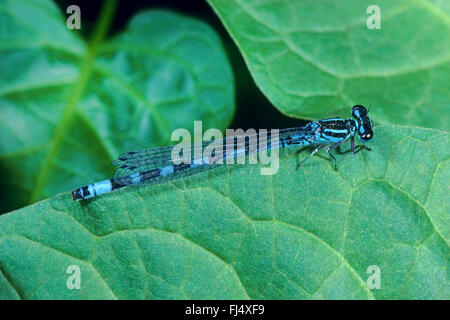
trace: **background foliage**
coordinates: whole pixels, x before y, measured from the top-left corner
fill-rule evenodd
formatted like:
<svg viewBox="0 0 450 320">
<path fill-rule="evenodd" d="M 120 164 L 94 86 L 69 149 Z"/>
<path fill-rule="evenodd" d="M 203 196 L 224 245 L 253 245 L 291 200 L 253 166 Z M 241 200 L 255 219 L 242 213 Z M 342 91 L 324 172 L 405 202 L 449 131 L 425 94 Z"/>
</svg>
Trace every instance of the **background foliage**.
<svg viewBox="0 0 450 320">
<path fill-rule="evenodd" d="M 365 24 L 368 1 L 346 1 L 344 6 L 333 1 L 211 0 L 188 5 L 176 2 L 154 2 L 129 9 L 124 3 L 106 2 L 102 8 L 80 2 L 84 29 L 70 32 L 64 24 L 66 2 L 34 1 L 20 2 L 1 0 L 0 5 L 0 158 L 2 200 L 0 206 L 3 212 L 28 206 L 0 216 L 0 297 L 32 299 L 58 298 L 179 299 L 203 298 L 334 299 L 448 299 L 449 215 L 449 152 L 448 121 L 450 113 L 449 66 L 450 44 L 450 8 L 443 2 L 427 0 L 403 1 L 378 1 L 382 11 L 382 30 L 368 30 Z M 299 160 L 294 151 L 283 152 L 279 172 L 273 177 L 259 175 L 259 166 L 237 167 L 164 185 L 124 189 L 88 202 L 72 202 L 68 190 L 108 177 L 114 172 L 109 164 L 122 151 L 169 143 L 171 130 L 181 127 L 191 128 L 193 120 L 203 120 L 204 128 L 250 127 L 259 128 L 298 126 L 308 119 L 339 115 L 348 118 L 351 105 L 367 104 L 376 125 L 372 151 L 337 155 L 339 171 L 333 171 L 327 157 L 315 157 L 298 171 L 293 170 Z M 66 286 L 67 266 L 79 265 L 82 273 L 82 290 L 69 290 Z M 366 268 L 372 264 L 382 268 L 381 290 L 368 290 Z"/>
<path fill-rule="evenodd" d="M 450 101 L 448 86 L 450 80 L 450 58 L 449 54 L 450 34 L 449 20 L 450 8 L 446 2 L 397 0 L 382 0 L 375 2 L 381 9 L 381 30 L 369 30 L 366 25 L 368 15 L 363 14 L 370 5 L 368 1 L 352 0 L 343 2 L 335 1 L 309 1 L 209 0 L 238 45 L 258 85 L 271 101 L 285 114 L 302 118 L 319 118 L 328 113 L 347 116 L 348 106 L 363 101 L 373 107 L 371 113 L 378 123 L 393 123 L 423 126 L 449 130 L 448 118 L 439 116 L 447 112 Z"/>
<path fill-rule="evenodd" d="M 2 73 L 1 145 L 3 170 L 10 172 L 1 183 L 11 196 L 2 206 L 8 208 L 22 206 L 62 191 L 70 190 L 92 179 L 101 179 L 113 173 L 110 163 L 120 152 L 168 143 L 172 130 L 182 127 L 191 128 L 194 120 L 203 120 L 205 126 L 224 129 L 230 121 L 234 109 L 232 73 L 218 37 L 208 26 L 196 20 L 167 11 L 144 11 L 135 15 L 124 31 L 109 40 L 103 40 L 106 29 L 112 19 L 113 7 L 108 5 L 100 18 L 91 43 L 87 45 L 77 35 L 66 28 L 61 11 L 51 3 L 38 1 L 20 3 L 12 2 L 3 4 L 2 20 L 6 27 L 2 39 Z M 40 27 L 33 26 L 35 20 L 41 21 Z M 156 28 L 159 32 L 147 32 Z"/>
</svg>

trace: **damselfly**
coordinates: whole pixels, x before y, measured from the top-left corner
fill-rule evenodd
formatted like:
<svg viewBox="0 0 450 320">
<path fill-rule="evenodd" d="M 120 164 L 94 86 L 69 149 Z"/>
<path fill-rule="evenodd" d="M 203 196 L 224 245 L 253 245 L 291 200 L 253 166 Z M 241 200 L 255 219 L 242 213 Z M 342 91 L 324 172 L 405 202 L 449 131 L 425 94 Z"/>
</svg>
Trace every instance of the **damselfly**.
<svg viewBox="0 0 450 320">
<path fill-rule="evenodd" d="M 350 138 L 351 144 L 351 150 L 354 155 L 365 147 L 355 150 L 355 134 L 363 142 L 367 142 L 373 138 L 373 124 L 369 117 L 366 108 L 360 105 L 355 105 L 351 110 L 353 119 L 331 118 L 309 122 L 305 126 L 280 130 L 276 138 L 272 137 L 269 130 L 266 137 L 266 144 L 259 143 L 259 134 L 246 137 L 245 143 L 237 145 L 235 138 L 231 142 L 228 138 L 224 138 L 222 152 L 215 154 L 211 157 L 205 157 L 203 152 L 209 143 L 204 143 L 197 147 L 193 146 L 193 151 L 189 154 L 188 158 L 184 157 L 184 162 L 180 163 L 180 158 L 174 158 L 172 153 L 174 146 L 159 147 L 135 151 L 131 151 L 121 155 L 112 164 L 118 168 L 113 178 L 88 185 L 72 191 L 73 200 L 88 199 L 126 186 L 137 185 L 145 185 L 170 181 L 183 177 L 190 176 L 222 166 L 227 160 L 241 156 L 247 156 L 255 152 L 277 148 L 286 148 L 298 146 L 316 146 L 312 153 L 297 165 L 297 169 L 314 154 L 325 148 L 334 163 L 334 169 L 337 170 L 336 159 L 330 152 Z M 251 148 L 250 141 L 254 137 L 258 142 L 255 148 Z M 199 153 L 195 152 L 195 148 L 201 149 Z M 196 154 L 202 154 L 199 158 Z"/>
</svg>

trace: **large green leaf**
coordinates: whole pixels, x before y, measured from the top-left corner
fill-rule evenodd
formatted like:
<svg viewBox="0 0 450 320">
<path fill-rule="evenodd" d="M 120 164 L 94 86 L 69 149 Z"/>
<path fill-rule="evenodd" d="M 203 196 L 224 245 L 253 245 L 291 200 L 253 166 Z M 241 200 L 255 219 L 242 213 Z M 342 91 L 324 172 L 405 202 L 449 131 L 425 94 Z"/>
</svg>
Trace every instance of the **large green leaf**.
<svg viewBox="0 0 450 320">
<path fill-rule="evenodd" d="M 450 8 L 447 1 L 417 0 L 380 0 L 375 2 L 371 0 L 295 0 L 283 1 L 263 0 L 208 0 L 236 42 L 258 86 L 280 111 L 290 116 L 304 118 L 323 118 L 327 116 L 346 115 L 350 105 L 359 104 L 368 105 L 375 120 L 379 123 L 408 124 L 448 130 L 450 111 Z M 368 6 L 377 4 L 381 11 L 381 29 L 368 29 L 366 25 Z"/>
<path fill-rule="evenodd" d="M 339 171 L 334 171 L 329 161 L 320 157 L 314 157 L 296 172 L 295 167 L 298 160 L 293 150 L 282 154 L 279 172 L 273 176 L 261 176 L 258 165 L 237 167 L 168 184 L 123 189 L 86 202 L 73 202 L 69 194 L 65 193 L 0 217 L 0 298 L 153 298 L 157 299 L 186 298 L 267 298 L 271 299 L 336 298 L 369 299 L 373 298 L 450 299 L 448 280 L 450 226 L 448 216 L 450 199 L 448 194 L 450 144 L 448 134 L 437 130 L 395 126 L 377 127 L 371 151 L 364 150 L 353 157 L 350 153 L 337 155 Z M 66 287 L 67 269 L 71 264 L 81 268 L 81 290 L 70 290 Z M 381 271 L 381 289 L 370 290 L 366 287 L 367 267 L 377 265 Z"/>
<path fill-rule="evenodd" d="M 167 11 L 155 10 L 137 14 L 123 33 L 106 43 L 102 40 L 114 8 L 108 2 L 89 46 L 77 37 L 77 31 L 70 31 L 66 26 L 63 16 L 53 3 L 46 1 L 8 1 L 0 0 L 0 166 L 2 174 L 1 185 L 2 193 L 8 192 L 0 207 L 0 211 L 8 211 L 62 191 L 66 191 L 95 180 L 109 177 L 113 172 L 109 163 L 121 153 L 129 150 L 170 143 L 170 133 L 177 128 L 191 128 L 194 120 L 202 120 L 204 127 L 226 128 L 234 111 L 234 87 L 231 69 L 219 39 L 213 30 L 202 22 Z"/>
</svg>

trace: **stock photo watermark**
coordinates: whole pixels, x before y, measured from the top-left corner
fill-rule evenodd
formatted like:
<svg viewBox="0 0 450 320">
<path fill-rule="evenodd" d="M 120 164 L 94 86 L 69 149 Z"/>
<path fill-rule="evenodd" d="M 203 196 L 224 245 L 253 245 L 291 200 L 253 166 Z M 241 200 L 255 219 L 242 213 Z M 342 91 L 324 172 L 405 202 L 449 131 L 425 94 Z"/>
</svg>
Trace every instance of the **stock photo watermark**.
<svg viewBox="0 0 450 320">
<path fill-rule="evenodd" d="M 381 287 L 381 268 L 376 265 L 371 265 L 367 267 L 366 273 L 370 275 L 366 281 L 366 286 L 367 284 L 368 289 L 372 290 L 375 289 L 380 289 Z"/>
<path fill-rule="evenodd" d="M 371 5 L 367 7 L 366 13 L 370 15 L 366 20 L 366 24 L 367 28 L 371 30 L 376 29 L 381 29 L 381 10 L 379 6 L 377 5 Z"/>
<path fill-rule="evenodd" d="M 71 275 L 66 279 L 66 285 L 69 290 L 80 290 L 81 288 L 81 270 L 79 266 L 77 265 L 71 265 L 67 267 L 66 272 L 66 273 Z"/>
<path fill-rule="evenodd" d="M 71 5 L 67 7 L 66 12 L 66 13 L 71 15 L 66 19 L 66 25 L 69 30 L 75 30 L 73 29 L 80 30 L 81 28 L 81 10 L 79 6 L 75 5 Z"/>
<path fill-rule="evenodd" d="M 248 164 L 257 164 L 259 159 L 260 164 L 269 165 L 260 169 L 261 175 L 273 175 L 277 173 L 279 168 L 279 129 L 274 129 L 270 130 L 264 129 L 257 131 L 254 129 L 249 129 L 245 131 L 242 129 L 227 129 L 225 138 L 220 130 L 212 128 L 207 130 L 203 133 L 201 121 L 194 121 L 194 139 L 188 129 L 181 128 L 174 130 L 171 136 L 172 141 L 180 142 L 174 146 L 171 153 L 171 160 L 174 165 L 188 164 L 192 166 L 208 164 L 246 164 L 246 156 L 248 156 Z"/>
</svg>

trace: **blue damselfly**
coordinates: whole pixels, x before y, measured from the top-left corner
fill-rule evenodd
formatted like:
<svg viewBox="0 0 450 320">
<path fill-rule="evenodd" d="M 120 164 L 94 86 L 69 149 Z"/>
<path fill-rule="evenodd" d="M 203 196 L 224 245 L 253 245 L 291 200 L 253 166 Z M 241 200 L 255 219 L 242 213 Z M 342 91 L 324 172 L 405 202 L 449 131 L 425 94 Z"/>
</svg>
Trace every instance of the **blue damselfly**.
<svg viewBox="0 0 450 320">
<path fill-rule="evenodd" d="M 146 185 L 170 181 L 207 171 L 221 166 L 229 160 L 242 156 L 248 156 L 256 152 L 278 148 L 287 148 L 299 146 L 316 146 L 312 153 L 297 165 L 297 169 L 314 154 L 325 148 L 334 163 L 334 169 L 337 170 L 336 159 L 330 152 L 350 138 L 351 144 L 351 150 L 353 154 L 359 152 L 363 147 L 356 150 L 354 139 L 357 134 L 361 142 L 367 142 L 373 138 L 373 124 L 369 117 L 366 108 L 360 105 L 355 105 L 351 110 L 353 119 L 331 118 L 309 122 L 303 127 L 280 129 L 275 137 L 268 131 L 264 137 L 265 143 L 260 142 L 260 133 L 253 136 L 246 136 L 247 140 L 243 143 L 238 144 L 234 138 L 230 140 L 228 136 L 221 142 L 222 150 L 216 150 L 209 156 L 205 156 L 203 152 L 210 142 L 204 143 L 199 146 L 192 146 L 192 152 L 179 157 L 174 157 L 172 152 L 175 146 L 158 147 L 136 151 L 131 151 L 121 155 L 112 164 L 118 168 L 113 178 L 88 185 L 72 191 L 72 196 L 74 200 L 88 199 L 126 186 L 139 185 Z M 256 145 L 252 148 L 251 141 L 255 137 Z"/>
</svg>

